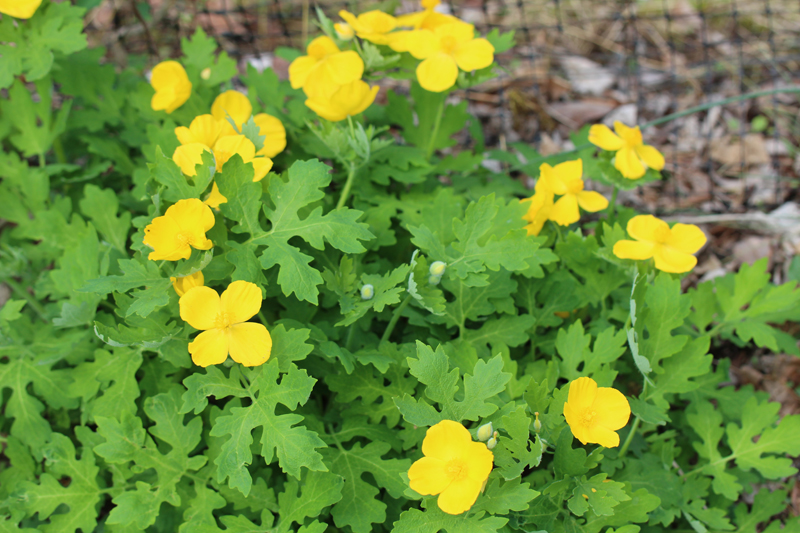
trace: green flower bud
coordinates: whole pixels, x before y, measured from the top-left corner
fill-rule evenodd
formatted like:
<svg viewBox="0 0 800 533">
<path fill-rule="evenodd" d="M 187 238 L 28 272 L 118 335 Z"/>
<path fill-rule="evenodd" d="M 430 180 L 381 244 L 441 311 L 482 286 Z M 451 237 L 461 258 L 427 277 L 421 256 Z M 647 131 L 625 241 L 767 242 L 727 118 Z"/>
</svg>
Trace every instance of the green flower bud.
<svg viewBox="0 0 800 533">
<path fill-rule="evenodd" d="M 430 275 L 428 281 L 430 285 L 437 285 L 440 283 L 441 279 L 441 277 L 439 276 Z"/>
<path fill-rule="evenodd" d="M 488 449 L 491 450 L 495 448 L 497 444 L 497 438 L 495 437 L 493 437 L 488 440 L 487 444 L 486 444 Z"/>
<path fill-rule="evenodd" d="M 429 273 L 433 276 L 441 277 L 444 273 L 446 269 L 447 263 L 440 261 L 436 261 L 431 264 L 429 269 Z"/>
<path fill-rule="evenodd" d="M 477 436 L 478 440 L 485 442 L 491 438 L 493 429 L 491 421 L 483 425 L 479 428 L 477 432 Z"/>
<path fill-rule="evenodd" d="M 362 300 L 369 300 L 373 298 L 374 294 L 374 289 L 373 285 L 369 284 L 365 284 L 360 288 L 360 293 Z"/>
<path fill-rule="evenodd" d="M 534 430 L 537 434 L 541 431 L 542 425 L 542 424 L 539 419 L 539 413 L 535 411 L 534 416 L 535 414 L 535 420 L 533 424 Z"/>
</svg>

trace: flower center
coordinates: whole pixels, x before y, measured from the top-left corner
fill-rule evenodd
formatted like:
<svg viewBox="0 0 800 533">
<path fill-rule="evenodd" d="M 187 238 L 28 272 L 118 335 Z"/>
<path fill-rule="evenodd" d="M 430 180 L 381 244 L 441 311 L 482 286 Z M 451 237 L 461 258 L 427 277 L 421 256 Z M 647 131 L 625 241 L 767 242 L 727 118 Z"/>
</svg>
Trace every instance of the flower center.
<svg viewBox="0 0 800 533">
<path fill-rule="evenodd" d="M 569 182 L 567 186 L 570 193 L 575 194 L 579 193 L 579 192 L 583 191 L 584 187 L 584 183 L 582 179 L 580 179 Z"/>
<path fill-rule="evenodd" d="M 591 426 L 593 422 L 594 417 L 597 415 L 596 411 L 595 411 L 588 409 L 583 413 L 582 420 L 584 425 L 587 426 Z"/>
<path fill-rule="evenodd" d="M 665 243 L 669 239 L 671 232 L 670 228 L 666 226 L 661 226 L 656 229 L 654 237 L 657 243 Z"/>
<path fill-rule="evenodd" d="M 441 38 L 441 46 L 443 51 L 447 53 L 452 53 L 458 44 L 456 40 L 453 36 L 447 35 Z"/>
<path fill-rule="evenodd" d="M 183 233 L 177 233 L 175 236 L 175 240 L 182 246 L 188 244 L 190 240 L 188 236 Z"/>
<path fill-rule="evenodd" d="M 447 476 L 453 481 L 458 481 L 462 480 L 466 478 L 468 474 L 468 467 L 465 461 L 459 458 L 453 459 L 448 462 L 446 468 Z"/>
<path fill-rule="evenodd" d="M 230 313 L 225 312 L 221 312 L 216 315 L 215 321 L 215 327 L 218 329 L 226 329 L 231 326 L 233 318 Z"/>
</svg>

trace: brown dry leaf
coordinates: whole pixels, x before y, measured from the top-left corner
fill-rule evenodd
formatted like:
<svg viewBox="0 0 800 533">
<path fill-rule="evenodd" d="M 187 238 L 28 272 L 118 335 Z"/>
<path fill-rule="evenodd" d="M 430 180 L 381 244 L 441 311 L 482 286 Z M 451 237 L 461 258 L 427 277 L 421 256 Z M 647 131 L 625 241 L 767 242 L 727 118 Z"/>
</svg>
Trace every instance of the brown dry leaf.
<svg viewBox="0 0 800 533">
<path fill-rule="evenodd" d="M 565 102 L 558 102 L 548 106 L 548 110 L 553 118 L 560 120 L 563 118 L 567 119 L 578 128 L 587 123 L 593 122 L 603 117 L 617 107 L 617 101 L 610 99 L 604 99 L 590 98 L 584 100 Z"/>
<path fill-rule="evenodd" d="M 763 135 L 759 134 L 747 134 L 741 142 L 734 140 L 731 136 L 727 136 L 712 140 L 710 144 L 710 157 L 714 160 L 726 165 L 740 165 L 743 159 L 746 166 L 770 163 L 770 158 Z"/>
<path fill-rule="evenodd" d="M 568 56 L 561 58 L 561 63 L 574 90 L 579 93 L 586 94 L 601 95 L 605 91 L 613 86 L 616 81 L 616 77 L 612 71 L 593 61 L 583 57 L 575 56 Z"/>
<path fill-rule="evenodd" d="M 751 264 L 764 257 L 768 257 L 772 255 L 772 244 L 770 238 L 761 236 L 749 236 L 734 244 L 733 249 L 733 256 L 737 262 Z"/>
</svg>

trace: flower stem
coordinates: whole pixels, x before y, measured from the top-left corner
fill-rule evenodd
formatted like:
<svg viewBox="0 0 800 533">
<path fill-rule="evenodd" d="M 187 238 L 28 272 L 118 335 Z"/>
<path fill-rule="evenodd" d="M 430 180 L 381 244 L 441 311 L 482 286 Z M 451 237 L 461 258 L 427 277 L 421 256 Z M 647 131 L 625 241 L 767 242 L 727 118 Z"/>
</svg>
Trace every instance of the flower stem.
<svg viewBox="0 0 800 533">
<path fill-rule="evenodd" d="M 6 278 L 2 281 L 10 287 L 13 292 L 20 297 L 26 300 L 27 304 L 33 309 L 43 322 L 47 323 L 49 321 L 46 317 L 47 314 L 45 310 L 37 300 L 22 286 L 11 278 Z"/>
<path fill-rule="evenodd" d="M 443 116 L 446 94 L 443 94 L 437 110 L 435 119 L 434 126 L 430 139 L 427 150 L 426 159 L 430 160 L 431 156 L 432 156 L 435 149 L 435 145 L 438 135 L 441 123 Z"/>
<path fill-rule="evenodd" d="M 348 173 L 347 179 L 338 202 L 336 208 L 337 209 L 344 207 L 350 192 L 353 183 L 357 168 L 356 165 L 351 163 Z"/>
<path fill-rule="evenodd" d="M 388 341 L 403 311 L 408 305 L 412 297 L 409 293 L 401 303 L 394 311 L 389 323 L 381 338 L 380 342 L 381 344 L 386 341 Z"/>
<path fill-rule="evenodd" d="M 609 223 L 613 220 L 615 216 L 616 204 L 619 188 L 615 185 L 613 189 L 612 196 L 609 207 L 608 217 Z"/>
<path fill-rule="evenodd" d="M 618 458 L 622 458 L 626 453 L 639 426 L 641 421 L 641 419 L 637 416 L 635 419 L 630 431 L 618 455 Z"/>
</svg>

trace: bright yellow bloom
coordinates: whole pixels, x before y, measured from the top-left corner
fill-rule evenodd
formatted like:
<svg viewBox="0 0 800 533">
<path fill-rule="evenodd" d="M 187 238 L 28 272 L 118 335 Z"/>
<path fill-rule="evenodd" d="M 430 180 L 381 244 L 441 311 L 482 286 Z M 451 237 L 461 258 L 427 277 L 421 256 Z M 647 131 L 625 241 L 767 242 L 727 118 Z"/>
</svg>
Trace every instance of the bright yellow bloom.
<svg viewBox="0 0 800 533">
<path fill-rule="evenodd" d="M 605 209 L 608 205 L 608 200 L 597 192 L 584 190 L 584 183 L 582 179 L 583 167 L 581 159 L 565 162 L 552 167 L 547 163 L 540 165 L 541 180 L 545 180 L 547 186 L 554 194 L 562 196 L 554 204 L 549 215 L 549 219 L 564 227 L 580 219 L 579 207 L 590 212 L 595 212 Z"/>
<path fill-rule="evenodd" d="M 19 19 L 30 19 L 42 2 L 42 0 L 0 0 L 0 13 Z"/>
<path fill-rule="evenodd" d="M 346 10 L 341 10 L 338 15 L 346 21 L 355 32 L 358 37 L 377 44 L 388 44 L 391 40 L 389 33 L 397 27 L 397 22 L 394 17 L 379 10 L 372 10 L 356 16 Z"/>
<path fill-rule="evenodd" d="M 289 66 L 289 78 L 293 88 L 303 88 L 306 93 L 310 90 L 317 90 L 328 91 L 332 86 L 348 84 L 361 78 L 364 70 L 364 63 L 360 56 L 354 51 L 340 51 L 334 42 L 328 36 L 320 36 L 309 43 L 307 50 L 307 55 L 296 58 Z"/>
<path fill-rule="evenodd" d="M 242 159 L 244 163 L 252 163 L 254 170 L 254 176 L 253 181 L 257 182 L 264 178 L 271 169 L 273 165 L 272 159 L 265 157 L 255 157 L 255 147 L 251 141 L 242 135 L 232 135 L 220 138 L 215 145 L 213 152 L 215 157 L 217 170 L 220 171 L 224 165 L 233 155 L 238 154 Z M 225 196 L 221 194 L 215 182 L 212 187 L 212 191 L 209 194 L 204 203 L 209 206 L 216 209 L 220 204 L 228 202 Z"/>
<path fill-rule="evenodd" d="M 355 36 L 355 32 L 352 27 L 346 23 L 334 23 L 334 29 L 338 38 L 344 41 L 349 41 Z"/>
<path fill-rule="evenodd" d="M 371 87 L 365 82 L 360 79 L 338 87 L 330 94 L 321 93 L 313 93 L 305 102 L 306 106 L 313 110 L 319 116 L 333 122 L 344 120 L 349 116 L 353 116 L 362 112 L 372 104 L 379 90 L 378 86 Z"/>
<path fill-rule="evenodd" d="M 627 225 L 627 233 L 636 240 L 620 240 L 614 245 L 613 252 L 618 258 L 625 259 L 644 260 L 653 257 L 655 261 L 655 267 L 662 271 L 672 273 L 682 273 L 690 271 L 697 263 L 697 259 L 693 254 L 700 250 L 705 244 L 707 240 L 705 234 L 695 225 L 677 223 L 671 229 L 667 223 L 651 215 L 640 215 L 632 218 Z"/>
<path fill-rule="evenodd" d="M 277 118 L 271 115 L 264 113 L 258 113 L 253 118 L 255 123 L 260 129 L 259 134 L 265 137 L 263 147 L 256 154 L 272 158 L 284 150 L 287 144 L 286 137 L 286 131 L 281 121 Z"/>
<path fill-rule="evenodd" d="M 206 238 L 205 233 L 213 227 L 215 222 L 214 216 L 210 208 L 196 198 L 181 200 L 169 207 L 163 216 L 157 217 L 144 229 L 144 244 L 154 249 L 148 256 L 149 260 L 166 260 L 175 261 L 179 259 L 188 259 L 191 255 L 191 248 L 202 250 L 207 250 L 213 247 L 212 241 Z"/>
<path fill-rule="evenodd" d="M 182 296 L 191 289 L 195 287 L 204 286 L 204 277 L 201 270 L 189 275 L 177 278 L 175 277 L 169 277 L 174 289 L 178 296 Z"/>
<path fill-rule="evenodd" d="M 537 182 L 535 188 L 535 194 L 528 198 L 519 200 L 522 202 L 529 202 L 528 211 L 522 218 L 530 223 L 526 227 L 528 235 L 539 235 L 544 224 L 549 218 L 554 202 L 554 193 L 547 185 L 546 181 L 540 178 Z"/>
<path fill-rule="evenodd" d="M 229 355 L 235 361 L 249 367 L 261 365 L 269 359 L 272 346 L 271 336 L 263 324 L 246 322 L 260 311 L 262 300 L 261 291 L 255 284 L 244 281 L 233 281 L 221 295 L 209 287 L 195 287 L 184 294 L 179 301 L 181 318 L 194 328 L 203 331 L 187 346 L 195 364 L 205 367 L 210 365 L 223 363 Z"/>
<path fill-rule="evenodd" d="M 631 128 L 615 120 L 614 125 L 615 134 L 607 126 L 600 124 L 594 125 L 590 128 L 589 141 L 603 150 L 616 152 L 614 167 L 626 178 L 638 179 L 645 175 L 646 166 L 658 171 L 664 169 L 665 161 L 663 155 L 654 147 L 643 144 L 642 135 L 638 126 Z"/>
<path fill-rule="evenodd" d="M 173 154 L 172 159 L 180 168 L 183 173 L 190 177 L 196 176 L 196 166 L 202 164 L 202 154 L 206 151 L 212 151 L 204 144 L 196 142 L 194 143 L 184 144 L 178 147 Z"/>
<path fill-rule="evenodd" d="M 619 435 L 615 432 L 624 427 L 628 422 L 631 412 L 629 404 L 624 395 L 616 389 L 605 387 L 598 387 L 595 381 L 587 377 L 582 377 L 570 382 L 568 400 L 564 405 L 563 412 L 573 434 L 582 444 L 595 443 L 608 448 L 619 446 Z"/>
<path fill-rule="evenodd" d="M 406 39 L 408 50 L 415 58 L 423 60 L 416 69 L 417 79 L 423 88 L 432 92 L 441 92 L 450 88 L 456 83 L 459 68 L 465 71 L 472 71 L 490 66 L 493 61 L 494 47 L 484 38 L 474 38 L 474 27 L 470 24 L 458 21 L 439 26 L 432 30 L 426 29 L 415 30 Z"/>
<path fill-rule="evenodd" d="M 428 429 L 422 447 L 424 457 L 413 463 L 408 472 L 410 488 L 422 495 L 439 495 L 438 506 L 444 512 L 455 515 L 467 511 L 476 501 L 493 467 L 493 454 L 483 443 L 473 442 L 470 433 L 462 424 L 449 420 L 443 420 Z"/>
<path fill-rule="evenodd" d="M 181 145 L 195 143 L 199 143 L 209 148 L 212 148 L 223 131 L 224 123 L 220 120 L 209 114 L 204 114 L 194 118 L 188 128 L 184 126 L 176 127 L 174 131 Z"/>
<path fill-rule="evenodd" d="M 424 10 L 403 15 L 396 17 L 397 26 L 402 27 L 410 27 L 416 29 L 433 29 L 444 24 L 450 23 L 460 20 L 455 17 L 434 11 L 441 2 L 438 0 L 423 0 L 421 4 Z M 401 52 L 406 50 L 397 50 Z"/>
<path fill-rule="evenodd" d="M 182 65 L 175 61 L 169 60 L 157 64 L 152 70 L 150 82 L 155 91 L 151 101 L 152 110 L 164 110 L 169 114 L 185 103 L 191 95 L 192 85 Z"/>
<path fill-rule="evenodd" d="M 211 112 L 212 116 L 223 124 L 220 136 L 235 135 L 238 134 L 228 120 L 228 117 L 232 118 L 240 133 L 243 124 L 248 121 L 252 113 L 252 105 L 246 95 L 237 91 L 229 90 L 219 95 L 214 101 L 211 108 Z"/>
</svg>

